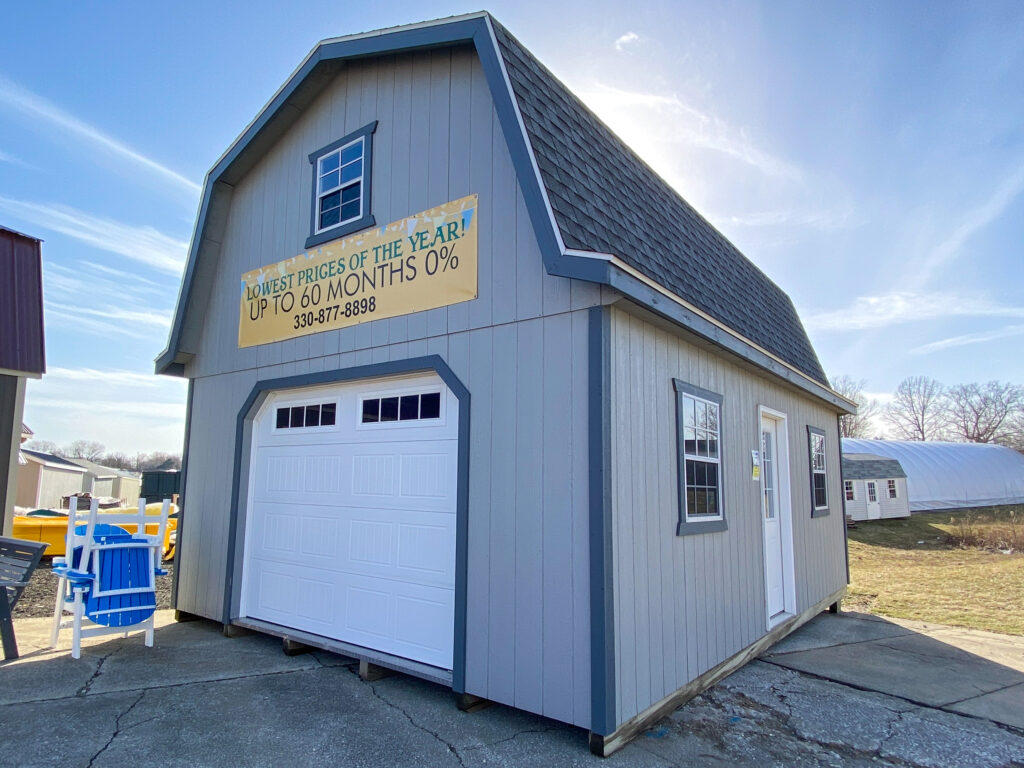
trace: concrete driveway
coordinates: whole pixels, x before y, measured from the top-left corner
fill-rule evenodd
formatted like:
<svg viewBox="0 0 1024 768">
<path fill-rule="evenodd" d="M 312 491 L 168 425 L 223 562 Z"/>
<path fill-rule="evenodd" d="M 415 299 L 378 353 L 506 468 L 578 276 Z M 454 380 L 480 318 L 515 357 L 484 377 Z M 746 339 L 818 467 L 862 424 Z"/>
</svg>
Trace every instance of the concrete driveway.
<svg viewBox="0 0 1024 768">
<path fill-rule="evenodd" d="M 225 638 L 214 623 L 173 624 L 171 612 L 161 612 L 155 648 L 145 649 L 140 637 L 91 641 L 76 662 L 66 650 L 46 651 L 47 619 L 26 619 L 15 622 L 23 658 L 0 666 L 0 763 L 22 766 L 112 766 L 129 764 L 179 766 L 374 766 L 579 765 L 680 766 L 684 765 L 797 766 L 1024 766 L 1024 731 L 1017 730 L 1024 665 L 1024 640 L 845 615 L 819 617 L 765 656 L 681 708 L 607 761 L 588 754 L 585 731 L 497 705 L 470 714 L 456 711 L 449 690 L 399 674 L 370 684 L 358 679 L 354 660 L 323 652 L 287 657 L 277 639 L 259 635 Z"/>
</svg>

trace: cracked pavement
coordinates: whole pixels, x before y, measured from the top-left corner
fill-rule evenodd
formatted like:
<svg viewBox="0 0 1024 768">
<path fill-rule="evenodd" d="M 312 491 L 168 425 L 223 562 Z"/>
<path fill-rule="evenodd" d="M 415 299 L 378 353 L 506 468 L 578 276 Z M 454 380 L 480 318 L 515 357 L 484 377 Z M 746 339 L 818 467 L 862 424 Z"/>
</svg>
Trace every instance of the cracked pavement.
<svg viewBox="0 0 1024 768">
<path fill-rule="evenodd" d="M 588 753 L 586 731 L 496 704 L 468 714 L 456 710 L 450 690 L 399 674 L 369 683 L 359 679 L 355 660 L 321 651 L 286 657 L 277 638 L 255 634 L 225 639 L 216 623 L 175 624 L 163 614 L 154 649 L 145 649 L 140 637 L 95 640 L 84 647 L 81 660 L 45 649 L 46 620 L 27 620 L 16 625 L 24 658 L 0 666 L 0 715 L 10 726 L 0 730 L 0 754 L 18 766 L 117 766 L 134 763 L 173 766 L 512 766 L 870 766 L 928 767 L 939 766 L 1024 766 L 1024 731 L 982 718 L 919 701 L 940 689 L 926 686 L 911 697 L 863 689 L 820 673 L 799 670 L 830 648 L 866 647 L 873 642 L 871 653 L 900 653 L 945 675 L 946 663 L 964 672 L 964 650 L 947 643 L 922 646 L 914 631 L 888 623 L 858 623 L 823 617 L 670 715 L 605 761 Z M 979 680 L 963 678 L 964 690 L 992 690 L 999 670 L 1017 673 L 1014 667 L 988 662 Z M 1002 660 L 1013 665 L 1019 647 L 1010 645 Z M 1015 687 L 1010 677 L 999 695 Z M 839 663 L 837 677 L 850 672 Z M 959 695 L 946 690 L 939 700 Z"/>
</svg>

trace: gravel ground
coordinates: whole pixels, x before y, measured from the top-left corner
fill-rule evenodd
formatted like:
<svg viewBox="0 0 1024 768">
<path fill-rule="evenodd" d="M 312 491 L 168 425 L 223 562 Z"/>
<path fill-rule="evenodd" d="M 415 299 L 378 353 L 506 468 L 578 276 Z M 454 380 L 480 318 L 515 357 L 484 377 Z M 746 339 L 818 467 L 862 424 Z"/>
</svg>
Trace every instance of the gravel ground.
<svg viewBox="0 0 1024 768">
<path fill-rule="evenodd" d="M 57 585 L 57 578 L 53 575 L 49 559 L 44 559 L 33 574 L 30 584 L 23 593 L 13 612 L 13 619 L 35 617 L 48 617 L 53 615 Z M 157 576 L 157 608 L 171 608 L 170 598 L 174 568 L 173 563 L 168 562 L 162 567 L 169 571 L 168 576 Z"/>
</svg>

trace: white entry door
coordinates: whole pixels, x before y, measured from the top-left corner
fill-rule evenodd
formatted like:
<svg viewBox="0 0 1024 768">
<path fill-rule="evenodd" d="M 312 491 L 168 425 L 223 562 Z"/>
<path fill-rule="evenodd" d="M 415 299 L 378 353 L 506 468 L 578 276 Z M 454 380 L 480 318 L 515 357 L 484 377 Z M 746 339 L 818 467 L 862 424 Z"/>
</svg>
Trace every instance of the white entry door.
<svg viewBox="0 0 1024 768">
<path fill-rule="evenodd" d="M 779 488 L 779 446 L 778 421 L 763 414 L 761 424 L 762 468 L 762 509 L 765 543 L 765 568 L 766 596 L 769 620 L 785 611 L 785 597 L 786 591 L 784 562 L 783 535 L 781 514 L 782 510 L 782 500 Z"/>
<path fill-rule="evenodd" d="M 875 481 L 866 481 L 866 488 L 867 519 L 872 520 L 881 518 L 880 505 L 877 493 L 877 486 Z"/>
<path fill-rule="evenodd" d="M 271 395 L 254 419 L 240 614 L 450 670 L 453 656 L 458 428 L 458 401 L 438 376 L 432 374 L 281 391 Z"/>
</svg>

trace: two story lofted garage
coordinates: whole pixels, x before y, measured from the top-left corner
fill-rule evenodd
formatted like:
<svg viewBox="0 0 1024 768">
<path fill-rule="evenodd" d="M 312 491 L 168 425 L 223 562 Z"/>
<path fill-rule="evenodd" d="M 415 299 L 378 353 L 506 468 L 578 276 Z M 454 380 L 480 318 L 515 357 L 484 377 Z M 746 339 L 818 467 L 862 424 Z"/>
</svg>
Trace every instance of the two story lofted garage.
<svg viewBox="0 0 1024 768">
<path fill-rule="evenodd" d="M 837 416 L 853 406 L 832 391 L 788 297 L 643 163 L 495 20 L 484 13 L 323 41 L 209 173 L 167 350 L 157 360 L 157 372 L 189 379 L 183 516 L 175 600 L 179 611 L 335 650 L 448 685 L 459 695 L 494 700 L 587 728 L 593 751 L 607 755 L 638 729 L 842 597 L 847 581 Z"/>
</svg>

